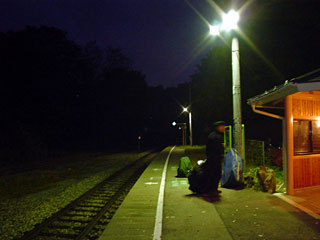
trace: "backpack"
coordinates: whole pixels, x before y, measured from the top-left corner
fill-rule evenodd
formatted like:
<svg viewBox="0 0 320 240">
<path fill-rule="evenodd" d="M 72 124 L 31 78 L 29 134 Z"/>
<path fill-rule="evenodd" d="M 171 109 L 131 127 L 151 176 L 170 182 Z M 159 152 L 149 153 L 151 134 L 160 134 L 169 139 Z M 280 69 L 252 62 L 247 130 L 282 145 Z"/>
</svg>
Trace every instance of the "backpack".
<svg viewBox="0 0 320 240">
<path fill-rule="evenodd" d="M 192 170 L 192 168 L 193 168 L 189 157 L 185 156 L 183 157 L 181 157 L 180 160 L 179 166 L 177 170 L 177 177 L 188 177 L 190 174 Z"/>
<path fill-rule="evenodd" d="M 202 168 L 202 164 L 198 165 L 198 163 L 192 170 L 189 176 L 188 175 L 189 189 L 193 192 L 198 193 L 202 194 L 201 193 L 205 192 L 207 184 L 207 180 L 206 182 L 207 176 L 205 172 L 204 172 Z"/>
<path fill-rule="evenodd" d="M 227 188 L 233 188 L 243 186 L 243 171 L 242 160 L 240 154 L 236 150 L 236 149 L 231 148 L 227 153 L 225 156 L 223 170 L 221 180 L 221 186 Z"/>
</svg>

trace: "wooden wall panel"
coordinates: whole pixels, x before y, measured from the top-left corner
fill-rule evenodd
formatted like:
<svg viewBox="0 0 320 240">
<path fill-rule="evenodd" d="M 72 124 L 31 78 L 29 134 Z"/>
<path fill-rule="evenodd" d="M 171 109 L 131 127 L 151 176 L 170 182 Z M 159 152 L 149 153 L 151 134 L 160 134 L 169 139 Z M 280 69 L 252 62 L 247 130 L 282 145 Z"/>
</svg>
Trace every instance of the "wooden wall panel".
<svg viewBox="0 0 320 240">
<path fill-rule="evenodd" d="M 301 118 L 306 117 L 304 118 L 312 117 L 316 117 L 320 116 L 320 100 L 318 99 L 307 99 L 297 98 L 293 98 L 292 108 L 293 112 L 293 117 Z"/>
<path fill-rule="evenodd" d="M 311 162 L 312 174 L 312 178 L 311 176 L 312 181 L 311 183 L 313 187 L 314 186 L 320 185 L 320 159 L 318 158 L 313 158 Z"/>
<path fill-rule="evenodd" d="M 288 161 L 293 161 L 293 188 L 296 189 L 316 186 L 320 186 L 320 155 L 305 155 L 303 156 L 293 156 L 291 160 L 289 158 Z M 317 120 L 320 115 L 320 91 L 315 91 L 311 92 L 302 92 L 292 95 L 292 115 L 293 119 L 297 118 L 298 119 L 313 120 Z"/>
<path fill-rule="evenodd" d="M 320 156 L 314 157 L 304 156 L 306 157 L 294 157 L 294 167 L 294 189 L 296 189 L 315 186 L 319 186 L 320 184 Z"/>
</svg>

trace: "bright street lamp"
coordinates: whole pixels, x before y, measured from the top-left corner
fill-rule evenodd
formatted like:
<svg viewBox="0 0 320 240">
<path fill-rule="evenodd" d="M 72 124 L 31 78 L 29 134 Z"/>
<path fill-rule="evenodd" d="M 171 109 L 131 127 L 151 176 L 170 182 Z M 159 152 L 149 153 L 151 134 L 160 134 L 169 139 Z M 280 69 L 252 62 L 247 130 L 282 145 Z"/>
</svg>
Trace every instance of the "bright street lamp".
<svg viewBox="0 0 320 240">
<path fill-rule="evenodd" d="M 239 13 L 233 10 L 230 10 L 228 13 L 223 16 L 223 21 L 221 27 L 222 30 L 229 31 L 235 29 L 237 29 L 237 24 L 240 18 Z"/>
<path fill-rule="evenodd" d="M 242 149 L 242 130 L 241 103 L 241 99 L 240 76 L 240 64 L 239 45 L 237 37 L 233 37 L 232 40 L 232 81 L 233 107 L 234 141 L 234 146 L 241 156 L 243 156 Z M 223 23 L 219 26 L 210 26 L 210 34 L 215 35 L 219 35 L 221 30 L 229 31 L 237 29 L 237 24 L 240 18 L 238 13 L 231 9 L 228 13 L 223 16 Z"/>
<path fill-rule="evenodd" d="M 219 26 L 214 26 L 210 25 L 209 28 L 210 35 L 219 35 L 220 33 Z"/>
<path fill-rule="evenodd" d="M 187 112 L 189 115 L 189 142 L 191 146 L 193 145 L 192 134 L 192 118 L 191 111 L 188 110 L 188 107 L 183 107 L 183 112 Z"/>
</svg>

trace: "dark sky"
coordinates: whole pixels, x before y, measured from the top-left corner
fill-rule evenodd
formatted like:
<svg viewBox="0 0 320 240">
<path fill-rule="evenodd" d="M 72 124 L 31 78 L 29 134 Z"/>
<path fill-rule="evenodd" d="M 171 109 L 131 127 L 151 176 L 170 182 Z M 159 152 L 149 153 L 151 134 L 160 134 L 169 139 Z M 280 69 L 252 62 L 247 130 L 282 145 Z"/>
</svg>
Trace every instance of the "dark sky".
<svg viewBox="0 0 320 240">
<path fill-rule="evenodd" d="M 196 65 L 209 49 L 210 44 L 205 46 L 204 41 L 207 35 L 208 28 L 206 24 L 184 0 L 0 0 L 0 32 L 23 29 L 26 25 L 37 26 L 44 25 L 57 27 L 67 32 L 70 38 L 80 44 L 95 40 L 102 47 L 112 46 L 120 47 L 127 56 L 133 60 L 135 69 L 140 70 L 145 73 L 148 84 L 157 85 L 173 86 L 189 80 L 189 75 L 194 73 Z M 301 56 L 305 61 L 312 60 L 313 62 L 300 71 L 309 71 L 320 62 L 315 60 L 315 53 L 320 52 L 318 48 L 308 52 L 300 44 L 315 47 L 320 37 L 315 37 L 319 32 L 320 13 L 320 0 L 276 0 L 228 1 L 218 0 L 217 3 L 226 10 L 231 5 L 241 6 L 247 3 L 242 18 L 243 28 L 249 31 L 255 27 L 261 31 L 246 33 L 261 51 L 271 62 L 275 61 L 275 68 L 286 76 L 291 69 L 276 63 L 277 54 L 285 57 L 288 53 L 288 58 L 292 58 L 291 51 L 300 51 L 297 56 Z M 211 1 L 201 0 L 188 0 L 208 22 L 219 20 L 219 16 L 212 6 Z M 300 13 L 301 5 L 305 6 Z M 276 53 L 270 55 L 270 50 Z M 298 22 L 300 26 L 294 26 Z M 251 23 L 254 27 L 250 28 Z"/>
</svg>

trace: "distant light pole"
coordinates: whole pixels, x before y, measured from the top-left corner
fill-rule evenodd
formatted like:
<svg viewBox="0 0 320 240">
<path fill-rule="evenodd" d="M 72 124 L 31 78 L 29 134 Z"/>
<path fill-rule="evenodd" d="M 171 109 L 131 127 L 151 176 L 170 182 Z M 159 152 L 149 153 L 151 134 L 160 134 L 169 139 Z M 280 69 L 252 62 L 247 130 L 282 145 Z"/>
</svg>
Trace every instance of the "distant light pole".
<svg viewBox="0 0 320 240">
<path fill-rule="evenodd" d="M 186 145 L 186 123 L 180 123 L 172 122 L 172 126 L 179 126 L 179 130 L 182 130 L 182 145 Z"/>
<path fill-rule="evenodd" d="M 188 109 L 188 107 L 183 107 L 183 112 L 187 112 L 189 115 L 189 142 L 191 146 L 193 145 L 192 132 L 192 117 L 191 110 Z"/>
<path fill-rule="evenodd" d="M 242 131 L 241 102 L 241 98 L 240 75 L 240 66 L 239 43 L 237 37 L 233 37 L 232 40 L 232 82 L 233 88 L 232 86 L 233 100 L 233 115 L 234 133 L 233 138 L 234 136 L 234 147 L 237 149 L 241 156 L 243 156 L 242 151 Z M 209 30 L 211 35 L 220 35 L 220 31 L 229 31 L 237 29 L 237 24 L 240 18 L 239 14 L 235 10 L 231 10 L 223 16 L 223 21 L 221 25 L 211 26 Z"/>
</svg>

